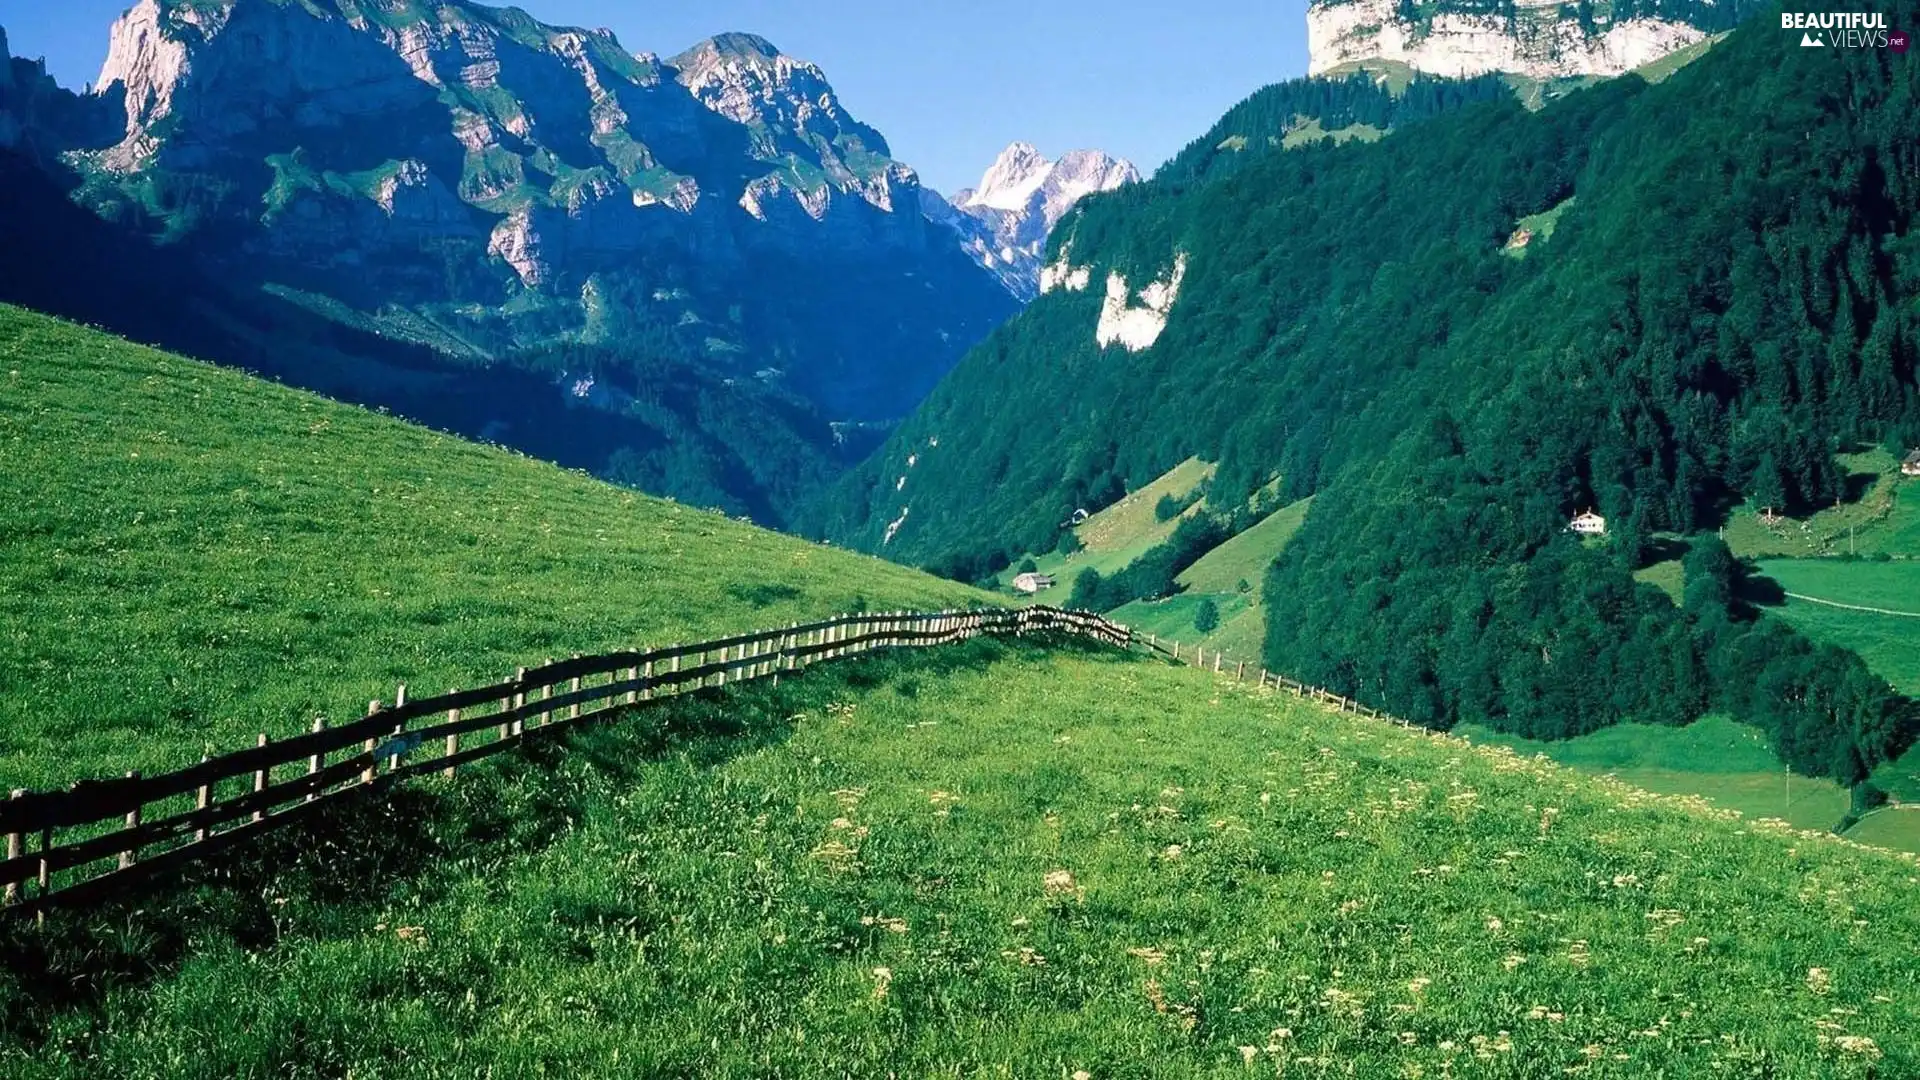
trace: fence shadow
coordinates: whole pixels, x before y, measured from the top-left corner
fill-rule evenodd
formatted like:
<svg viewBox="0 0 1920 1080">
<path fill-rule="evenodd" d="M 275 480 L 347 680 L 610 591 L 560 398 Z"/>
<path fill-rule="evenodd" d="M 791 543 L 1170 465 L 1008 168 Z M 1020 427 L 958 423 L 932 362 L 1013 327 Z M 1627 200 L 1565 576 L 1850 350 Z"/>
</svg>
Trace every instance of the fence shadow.
<svg viewBox="0 0 1920 1080">
<path fill-rule="evenodd" d="M 288 940 L 319 940 L 361 933 L 399 898 L 425 905 L 441 897 L 477 865 L 547 848 L 588 811 L 593 793 L 643 784 L 654 763 L 681 755 L 709 768 L 787 741 L 798 716 L 846 694 L 894 685 L 909 695 L 917 680 L 986 669 L 1015 655 L 1061 650 L 1126 663 L 1125 652 L 1067 635 L 1046 634 L 1025 641 L 979 638 L 936 649 L 891 649 L 768 680 L 702 690 L 608 713 L 577 725 L 531 733 L 519 749 L 468 767 L 453 782 L 436 778 L 332 799 L 309 820 L 156 878 L 129 884 L 85 908 L 52 910 L 42 926 L 21 918 L 0 923 L 0 1021 L 8 1039 L 30 1045 L 43 1041 L 56 1016 L 98 1009 L 107 995 L 165 978 L 209 942 L 226 941 L 255 952 Z"/>
</svg>

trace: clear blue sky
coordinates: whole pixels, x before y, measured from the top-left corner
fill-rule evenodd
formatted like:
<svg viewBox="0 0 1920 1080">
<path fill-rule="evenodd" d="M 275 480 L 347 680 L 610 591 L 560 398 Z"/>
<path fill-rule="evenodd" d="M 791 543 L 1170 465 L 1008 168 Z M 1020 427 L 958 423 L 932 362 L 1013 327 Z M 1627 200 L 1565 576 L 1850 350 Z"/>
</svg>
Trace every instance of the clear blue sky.
<svg viewBox="0 0 1920 1080">
<path fill-rule="evenodd" d="M 1171 3 L 1136 0 L 964 0 L 958 4 L 894 0 L 682 0 L 676 3 L 593 0 L 523 0 L 519 5 L 546 22 L 613 29 L 627 49 L 672 55 L 701 38 L 730 29 L 759 33 L 787 53 L 819 63 L 853 115 L 884 132 L 898 158 L 916 167 L 928 183 L 944 192 L 972 185 L 1005 143 L 1023 138 L 1051 156 L 1071 148 L 1098 147 L 1131 159 L 1147 172 L 1205 129 L 1230 105 L 1265 83 L 1305 73 L 1305 0 L 1193 0 Z M 46 58 L 52 75 L 75 90 L 96 76 L 106 50 L 108 25 L 133 0 L 0 0 L 0 17 L 15 55 Z"/>
</svg>

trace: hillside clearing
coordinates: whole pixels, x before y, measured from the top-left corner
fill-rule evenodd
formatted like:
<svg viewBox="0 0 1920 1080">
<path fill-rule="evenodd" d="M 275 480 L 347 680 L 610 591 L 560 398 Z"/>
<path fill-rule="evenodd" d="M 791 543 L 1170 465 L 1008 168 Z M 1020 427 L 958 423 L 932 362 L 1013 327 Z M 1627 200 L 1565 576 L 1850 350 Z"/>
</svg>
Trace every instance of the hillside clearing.
<svg viewBox="0 0 1920 1080">
<path fill-rule="evenodd" d="M 871 558 L 820 547 L 366 411 L 0 305 L 0 499 L 9 509 L 0 532 L 0 571 L 13 586 L 0 594 L 0 788 L 52 786 L 87 777 L 182 766 L 205 754 L 307 729 L 315 716 L 352 717 L 405 681 L 424 694 L 492 682 L 548 657 L 695 640 L 860 608 L 938 608 L 985 601 L 985 594 Z"/>
<path fill-rule="evenodd" d="M 1850 486 L 1860 492 L 1859 499 L 1815 512 L 1804 519 L 1778 517 L 1768 523 L 1749 505 L 1734 510 L 1721 533 L 1735 554 L 1751 558 L 1788 557 L 1847 554 L 1920 557 L 1920 484 L 1899 474 L 1895 456 L 1878 449 L 1837 457 L 1848 470 Z"/>
<path fill-rule="evenodd" d="M 1780 1075 L 1899 1076 L 1920 1068 L 1920 1013 L 1907 943 L 1920 931 L 1914 861 L 1768 828 L 1508 753 L 1323 711 L 1290 697 L 1111 654 L 982 641 L 924 656 L 858 662 L 763 688 L 671 705 L 688 734 L 665 742 L 653 724 L 615 724 L 578 738 L 570 752 L 426 792 L 407 811 L 417 834 L 461 857 L 421 862 L 359 900 L 316 896 L 297 875 L 273 883 L 275 936 L 245 949 L 203 928 L 184 961 L 147 985 L 107 991 L 97 1015 L 55 1010 L 44 1029 L 60 1038 L 0 1051 L 0 1071 L 22 1079 L 101 1075 L 264 1075 L 293 1060 L 334 1075 L 994 1075 L 1189 1076 L 1349 1069 L 1353 1075 L 1708 1075 L 1734 1067 Z M 512 839 L 498 836 L 494 805 L 514 805 Z"/>
<path fill-rule="evenodd" d="M 1067 556 L 1055 551 L 1034 556 L 1037 572 L 1054 576 L 1060 592 L 1056 601 L 1071 589 L 1073 577 L 1089 567 L 1106 576 L 1118 571 L 1170 537 L 1184 515 L 1199 512 L 1205 503 L 1196 500 L 1179 516 L 1162 521 L 1155 511 L 1163 496 L 1186 502 L 1211 477 L 1214 466 L 1191 457 L 1116 502 L 1092 514 L 1072 530 L 1084 549 Z M 1009 590 L 1020 563 L 998 575 L 998 585 Z"/>
</svg>

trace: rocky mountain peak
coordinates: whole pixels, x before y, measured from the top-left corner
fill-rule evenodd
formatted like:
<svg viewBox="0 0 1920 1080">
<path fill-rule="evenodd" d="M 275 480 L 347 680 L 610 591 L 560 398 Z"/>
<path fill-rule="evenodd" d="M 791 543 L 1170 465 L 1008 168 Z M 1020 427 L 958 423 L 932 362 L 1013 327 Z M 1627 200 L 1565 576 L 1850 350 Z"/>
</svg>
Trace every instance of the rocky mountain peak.
<svg viewBox="0 0 1920 1080">
<path fill-rule="evenodd" d="M 625 48 L 610 32 L 544 24 L 521 10 L 458 0 L 127 0 L 134 4 L 115 22 L 92 108 L 109 120 L 103 140 L 57 146 L 108 200 L 157 178 L 192 174 L 191 208 L 159 207 L 141 227 L 219 231 L 219 255 L 250 274 L 299 276 L 309 290 L 380 308 L 458 313 L 464 329 L 427 342 L 483 354 L 621 319 L 669 273 L 691 274 L 739 302 L 723 330 L 685 331 L 697 349 L 728 358 L 758 347 L 741 343 L 764 326 L 795 325 L 793 292 L 766 289 L 761 263 L 810 267 L 809 296 L 835 297 L 836 282 L 873 274 L 912 285 L 906 304 L 925 316 L 906 330 L 848 320 L 867 329 L 807 346 L 779 366 L 834 411 L 864 417 L 896 415 L 1010 304 L 919 211 L 917 176 L 892 156 L 884 137 L 846 113 L 822 70 L 754 34 L 721 33 L 667 60 Z M 713 310 L 660 313 L 670 326 L 705 325 Z M 0 100 L 0 136 L 19 127 Z M 924 370 L 897 362 L 903 354 L 929 357 Z"/>
<path fill-rule="evenodd" d="M 1010 211 L 1023 209 L 1031 195 L 1047 178 L 1054 164 L 1043 156 L 1033 144 L 1017 140 L 1005 148 L 984 174 L 980 183 L 965 201 L 967 206 L 983 206 Z"/>
<path fill-rule="evenodd" d="M 701 41 L 673 59 L 675 67 L 684 67 L 691 63 L 733 59 L 769 66 L 783 55 L 777 47 L 765 38 L 755 34 L 743 32 L 726 32 Z"/>
<path fill-rule="evenodd" d="M 1037 296 L 1041 261 L 1050 231 L 1082 197 L 1141 179 L 1134 165 L 1100 150 L 1073 150 L 1052 161 L 1030 143 L 1017 140 L 1004 149 L 984 174 L 978 187 L 956 192 L 950 201 L 933 196 L 923 200 L 925 213 L 932 220 L 959 233 L 963 248 L 1002 282 L 1018 299 L 1027 300 Z"/>
</svg>

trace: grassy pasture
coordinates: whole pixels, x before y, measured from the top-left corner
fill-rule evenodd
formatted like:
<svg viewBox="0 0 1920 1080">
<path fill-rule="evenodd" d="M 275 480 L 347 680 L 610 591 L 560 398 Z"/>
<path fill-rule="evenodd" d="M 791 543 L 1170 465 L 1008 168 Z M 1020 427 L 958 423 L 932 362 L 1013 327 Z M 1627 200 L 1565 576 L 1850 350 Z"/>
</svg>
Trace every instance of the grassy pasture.
<svg viewBox="0 0 1920 1080">
<path fill-rule="evenodd" d="M 1721 716 L 1707 716 L 1683 728 L 1626 723 L 1561 742 L 1533 741 L 1470 724 L 1455 731 L 1475 743 L 1506 747 L 1525 754 L 1543 754 L 1557 762 L 1589 774 L 1609 776 L 1650 791 L 1679 796 L 1697 796 L 1752 819 L 1777 818 L 1804 830 L 1832 829 L 1848 810 L 1849 792 L 1830 780 L 1789 775 L 1759 731 Z"/>
<path fill-rule="evenodd" d="M 317 714 L 345 720 L 407 680 L 417 694 L 494 681 L 543 658 L 705 638 L 858 608 L 961 607 L 986 595 L 871 558 L 809 544 L 510 454 L 13 308 L 0 307 L 0 605 L 0 788 L 50 786 L 89 776 L 168 768 L 253 743 L 254 735 L 302 732 Z"/>
<path fill-rule="evenodd" d="M 1860 499 L 1818 511 L 1803 519 L 1781 518 L 1770 524 L 1763 522 L 1755 508 L 1746 506 L 1734 510 L 1721 533 L 1736 555 L 1752 558 L 1795 557 L 1852 553 L 1863 555 L 1882 553 L 1898 557 L 1920 557 L 1920 481 L 1900 476 L 1894 456 L 1880 449 L 1865 452 L 1839 455 L 1840 462 L 1848 467 L 1851 481 L 1862 493 Z"/>
<path fill-rule="evenodd" d="M 570 737 L 569 750 L 507 759 L 338 828 L 375 846 L 383 878 L 326 858 L 189 892 L 171 961 L 104 978 L 117 917 L 57 929 L 65 979 L 30 977 L 49 957 L 28 948 L 0 971 L 0 1002 L 14 1020 L 0 1063 L 9 1078 L 283 1075 L 292 1062 L 317 1075 L 1093 1076 L 1904 1076 L 1920 1069 L 1920 1015 L 1909 943 L 1920 930 L 1915 861 L 1763 826 L 1503 751 L 1330 713 L 1289 697 L 1088 649 L 977 642 L 935 654 L 870 660 L 706 697 Z"/>
<path fill-rule="evenodd" d="M 1769 610 L 1769 616 L 1783 618 L 1811 638 L 1845 647 L 1859 654 L 1871 669 L 1908 695 L 1920 696 L 1920 618 L 1841 608 L 1788 597 L 1784 605 Z M 1869 562 L 1826 559 L 1772 559 L 1759 564 L 1762 572 L 1791 593 L 1852 605 L 1920 613 L 1920 561 Z M 1871 781 L 1903 803 L 1920 803 L 1920 750 L 1911 750 L 1900 759 L 1879 767 Z M 1859 836 L 1893 836 L 1908 850 L 1920 850 L 1920 818 L 1904 817 L 1861 823 Z"/>
</svg>

